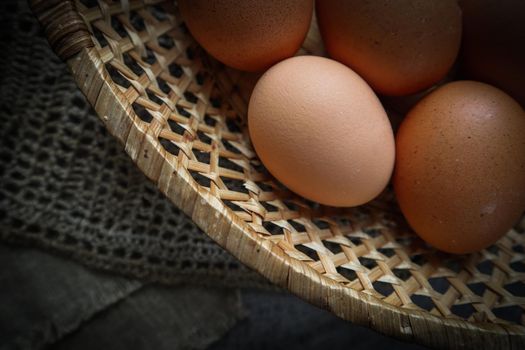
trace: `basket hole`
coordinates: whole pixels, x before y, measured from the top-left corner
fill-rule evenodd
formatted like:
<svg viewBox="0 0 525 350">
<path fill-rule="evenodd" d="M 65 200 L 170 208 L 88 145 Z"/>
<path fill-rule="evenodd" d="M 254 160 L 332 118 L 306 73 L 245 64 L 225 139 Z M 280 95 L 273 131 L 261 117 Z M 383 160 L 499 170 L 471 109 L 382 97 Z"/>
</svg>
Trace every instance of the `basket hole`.
<svg viewBox="0 0 525 350">
<path fill-rule="evenodd" d="M 524 322 L 523 315 L 523 311 L 519 306 L 515 305 L 511 305 L 511 306 L 502 307 L 500 308 L 496 308 L 492 309 L 492 311 L 496 317 L 508 321 L 518 324 L 523 324 Z"/>
<path fill-rule="evenodd" d="M 329 223 L 321 219 L 315 218 L 311 220 L 318 228 L 322 230 L 329 229 L 330 227 Z"/>
<path fill-rule="evenodd" d="M 171 131 L 177 134 L 182 135 L 186 132 L 186 130 L 174 120 L 169 119 L 168 118 L 167 123 Z"/>
<path fill-rule="evenodd" d="M 363 257 L 359 257 L 358 259 L 363 266 L 369 269 L 372 269 L 377 266 L 377 264 L 375 260 L 368 258 Z"/>
<path fill-rule="evenodd" d="M 172 49 L 175 45 L 173 38 L 165 33 L 158 37 L 158 45 L 168 50 Z"/>
<path fill-rule="evenodd" d="M 389 248 L 380 248 L 376 250 L 378 251 L 382 254 L 389 258 L 395 255 L 395 253 L 393 249 Z"/>
<path fill-rule="evenodd" d="M 373 238 L 377 237 L 381 235 L 381 231 L 377 229 L 373 228 L 363 228 L 363 230 L 362 231 L 368 235 Z"/>
<path fill-rule="evenodd" d="M 485 284 L 481 282 L 477 282 L 477 283 L 468 284 L 469 289 L 475 294 L 482 297 L 486 289 L 487 288 Z"/>
<path fill-rule="evenodd" d="M 108 63 L 105 66 L 107 71 L 109 74 L 113 82 L 127 89 L 131 86 L 131 83 L 115 68 Z"/>
<path fill-rule="evenodd" d="M 108 43 L 102 32 L 97 28 L 94 26 L 92 26 L 93 34 L 95 38 L 98 42 L 101 47 L 104 47 L 108 45 Z"/>
<path fill-rule="evenodd" d="M 143 106 L 135 102 L 132 105 L 133 109 L 138 117 L 143 121 L 147 123 L 149 123 L 152 121 L 153 117 Z"/>
<path fill-rule="evenodd" d="M 492 245 L 487 248 L 486 249 L 486 250 L 495 255 L 497 255 L 499 251 L 499 249 L 496 245 Z"/>
<path fill-rule="evenodd" d="M 159 77 L 156 78 L 159 87 L 161 91 L 165 93 L 165 94 L 169 94 L 171 92 L 171 88 L 169 86 L 166 82 L 166 81 Z"/>
<path fill-rule="evenodd" d="M 523 246 L 519 244 L 515 244 L 517 245 L 513 245 L 512 248 L 513 251 L 519 253 L 525 253 L 525 250 Z"/>
<path fill-rule="evenodd" d="M 436 278 L 432 278 L 428 279 L 429 284 L 431 285 L 433 289 L 439 293 L 444 294 L 445 294 L 448 289 L 449 289 L 450 285 L 449 281 L 446 278 L 442 277 L 438 277 Z"/>
<path fill-rule="evenodd" d="M 127 53 L 124 53 L 123 56 L 124 62 L 127 67 L 133 71 L 133 73 L 140 77 L 144 72 L 144 71 L 140 65 Z"/>
<path fill-rule="evenodd" d="M 298 245 L 294 247 L 296 248 L 296 249 L 306 255 L 310 258 L 315 261 L 318 261 L 319 259 L 317 252 L 315 250 L 303 245 Z"/>
<path fill-rule="evenodd" d="M 212 141 L 212 139 L 203 132 L 199 130 L 198 132 L 197 130 L 197 135 L 200 141 L 209 145 L 211 145 Z"/>
<path fill-rule="evenodd" d="M 490 260 L 486 260 L 476 265 L 476 268 L 482 273 L 487 275 L 491 275 L 493 270 L 493 265 L 491 261 Z"/>
<path fill-rule="evenodd" d="M 242 167 L 234 163 L 228 159 L 224 157 L 219 157 L 219 166 L 224 168 L 236 171 L 242 173 L 244 171 Z"/>
<path fill-rule="evenodd" d="M 393 286 L 392 288 L 391 284 L 379 281 L 376 281 L 372 283 L 375 290 L 379 293 L 385 297 L 387 297 L 393 293 L 394 291 Z"/>
<path fill-rule="evenodd" d="M 268 212 L 278 212 L 279 210 L 280 209 L 276 207 L 268 202 L 259 202 L 266 210 Z"/>
<path fill-rule="evenodd" d="M 342 252 L 343 251 L 340 245 L 336 243 L 328 241 L 323 241 L 323 245 L 334 254 L 338 254 Z"/>
<path fill-rule="evenodd" d="M 283 202 L 287 208 L 291 211 L 297 211 L 299 208 L 300 207 L 296 204 L 290 201 L 284 200 Z"/>
<path fill-rule="evenodd" d="M 186 55 L 189 60 L 193 60 L 195 57 L 194 49 L 192 47 L 188 47 L 186 50 Z"/>
<path fill-rule="evenodd" d="M 168 16 L 166 12 L 163 8 L 163 7 L 157 4 L 153 5 L 148 7 L 152 15 L 159 21 L 163 21 L 168 19 Z"/>
<path fill-rule="evenodd" d="M 198 161 L 201 163 L 209 164 L 210 162 L 210 156 L 209 152 L 203 152 L 195 149 L 194 148 L 193 153 Z"/>
<path fill-rule="evenodd" d="M 357 276 L 355 272 L 355 271 L 345 268 L 341 266 L 337 266 L 336 269 L 338 273 L 350 281 L 356 280 Z"/>
<path fill-rule="evenodd" d="M 111 17 L 111 25 L 114 30 L 118 33 L 121 38 L 125 38 L 129 36 L 128 35 L 123 26 L 121 22 L 115 17 Z"/>
<path fill-rule="evenodd" d="M 510 266 L 512 269 L 518 272 L 525 272 L 525 264 L 523 262 L 519 261 L 516 262 L 512 263 L 511 262 Z"/>
<path fill-rule="evenodd" d="M 357 246 L 362 244 L 362 242 L 361 238 L 357 237 L 350 236 L 346 236 L 353 244 Z"/>
<path fill-rule="evenodd" d="M 450 309 L 452 313 L 465 319 L 468 319 L 472 314 L 476 312 L 475 308 L 469 303 L 465 304 L 455 305 L 452 305 Z"/>
<path fill-rule="evenodd" d="M 241 130 L 237 122 L 236 121 L 231 119 L 232 118 L 228 118 L 226 121 L 226 124 L 229 131 L 233 133 L 241 133 Z"/>
<path fill-rule="evenodd" d="M 166 151 L 175 156 L 177 156 L 180 150 L 172 141 L 162 138 L 159 137 L 159 141 Z"/>
<path fill-rule="evenodd" d="M 221 177 L 221 178 L 223 182 L 229 190 L 242 193 L 249 194 L 249 192 L 244 185 L 244 180 L 234 179 L 229 178 L 222 176 Z"/>
<path fill-rule="evenodd" d="M 401 237 L 396 237 L 395 240 L 398 243 L 403 246 L 407 247 L 411 245 L 413 241 L 413 237 L 409 236 L 405 236 Z"/>
<path fill-rule="evenodd" d="M 210 102 L 212 106 L 212 107 L 216 108 L 220 108 L 222 104 L 222 102 L 220 98 L 218 97 L 210 97 Z"/>
<path fill-rule="evenodd" d="M 462 268 L 462 264 L 460 260 L 456 259 L 447 259 L 444 264 L 446 268 L 447 268 L 457 274 L 458 273 L 460 272 Z"/>
<path fill-rule="evenodd" d="M 306 232 L 306 229 L 304 225 L 300 223 L 293 220 L 288 220 L 288 223 L 298 232 Z"/>
<path fill-rule="evenodd" d="M 344 216 L 340 216 L 342 217 L 337 217 L 336 220 L 339 226 L 344 228 L 348 228 L 352 226 L 351 220 L 348 217 Z"/>
<path fill-rule="evenodd" d="M 154 54 L 152 50 L 148 48 L 146 48 L 146 57 L 142 59 L 150 65 L 153 65 L 156 61 L 155 55 Z"/>
<path fill-rule="evenodd" d="M 423 295 L 413 294 L 410 298 L 414 304 L 423 309 L 429 311 L 433 309 L 434 308 L 434 304 L 431 298 L 427 296 Z"/>
<path fill-rule="evenodd" d="M 236 147 L 232 145 L 226 140 L 222 140 L 223 146 L 224 144 L 225 149 L 233 153 L 238 154 L 242 154 Z"/>
<path fill-rule="evenodd" d="M 191 116 L 191 114 L 182 107 L 177 105 L 176 107 L 177 111 L 180 114 L 178 115 L 188 118 L 192 117 Z"/>
<path fill-rule="evenodd" d="M 195 79 L 198 85 L 203 85 L 205 81 L 205 76 L 202 72 L 198 72 L 195 77 Z"/>
<path fill-rule="evenodd" d="M 98 5 L 98 0 L 80 0 L 81 3 L 88 8 L 94 7 Z"/>
<path fill-rule="evenodd" d="M 267 192 L 272 192 L 274 190 L 273 186 L 266 182 L 263 182 L 257 181 L 256 184 L 262 191 Z"/>
<path fill-rule="evenodd" d="M 395 276 L 404 281 L 406 281 L 411 277 L 411 273 L 410 270 L 406 269 L 399 269 L 395 268 L 391 271 L 393 272 Z"/>
<path fill-rule="evenodd" d="M 189 91 L 185 91 L 184 94 L 185 99 L 189 102 L 195 104 L 196 104 L 198 99 L 197 98 L 195 94 Z"/>
<path fill-rule="evenodd" d="M 163 101 L 156 95 L 151 91 L 148 88 L 147 93 L 147 95 L 150 101 L 151 101 L 155 103 L 160 106 L 163 104 Z"/>
<path fill-rule="evenodd" d="M 253 159 L 250 163 L 251 167 L 258 173 L 265 174 L 267 174 L 267 171 L 263 164 L 258 160 L 257 159 Z"/>
<path fill-rule="evenodd" d="M 208 178 L 197 172 L 191 171 L 190 172 L 190 173 L 192 177 L 199 185 L 204 187 L 209 188 L 211 184 L 211 180 Z"/>
<path fill-rule="evenodd" d="M 416 264 L 420 266 L 422 266 L 429 262 L 428 261 L 422 254 L 418 254 L 410 257 L 411 261 Z"/>
<path fill-rule="evenodd" d="M 216 127 L 215 126 L 217 122 L 214 118 L 211 117 L 207 114 L 205 114 L 204 119 L 205 124 L 212 127 Z"/>
<path fill-rule="evenodd" d="M 279 226 L 270 221 L 264 221 L 262 224 L 263 227 L 272 235 L 279 235 L 283 234 L 283 229 Z"/>
<path fill-rule="evenodd" d="M 144 19 L 135 11 L 131 11 L 130 14 L 130 22 L 137 32 L 141 32 L 141 31 L 145 30 L 145 28 Z"/>
<path fill-rule="evenodd" d="M 182 67 L 178 64 L 173 62 L 168 67 L 169 73 L 174 77 L 179 78 L 183 75 L 183 71 Z"/>
<path fill-rule="evenodd" d="M 525 285 L 522 281 L 518 281 L 513 283 L 505 285 L 504 288 L 508 291 L 515 296 L 521 297 L 525 297 Z"/>
</svg>

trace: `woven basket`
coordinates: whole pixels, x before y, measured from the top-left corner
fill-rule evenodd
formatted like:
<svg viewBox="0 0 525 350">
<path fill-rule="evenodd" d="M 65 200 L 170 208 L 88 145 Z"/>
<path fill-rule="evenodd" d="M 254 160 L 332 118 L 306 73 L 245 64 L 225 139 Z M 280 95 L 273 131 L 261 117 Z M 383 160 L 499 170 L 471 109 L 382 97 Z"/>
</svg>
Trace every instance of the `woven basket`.
<svg viewBox="0 0 525 350">
<path fill-rule="evenodd" d="M 93 1 L 32 0 L 32 7 L 45 29 L 49 41 L 58 55 L 66 61 L 77 83 L 109 131 L 125 145 L 125 150 L 138 166 L 170 200 L 182 209 L 211 237 L 245 264 L 279 285 L 314 304 L 331 311 L 342 318 L 404 340 L 439 348 L 458 348 L 525 349 L 525 262 L 523 253 L 525 245 L 525 221 L 488 249 L 466 256 L 452 256 L 437 252 L 424 244 L 407 227 L 396 206 L 390 189 L 372 203 L 357 208 L 343 209 L 324 207 L 298 197 L 272 179 L 257 159 L 244 124 L 248 98 L 257 76 L 243 73 L 227 68 L 208 57 L 187 32 L 172 1 L 143 0 Z M 323 54 L 314 23 L 301 53 Z"/>
</svg>

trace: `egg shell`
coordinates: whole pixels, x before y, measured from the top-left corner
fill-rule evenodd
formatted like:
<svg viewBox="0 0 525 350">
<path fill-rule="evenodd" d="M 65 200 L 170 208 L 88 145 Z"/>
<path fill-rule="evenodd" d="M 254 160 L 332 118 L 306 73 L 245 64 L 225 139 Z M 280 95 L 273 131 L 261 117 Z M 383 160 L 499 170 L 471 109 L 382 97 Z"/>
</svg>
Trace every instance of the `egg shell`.
<svg viewBox="0 0 525 350">
<path fill-rule="evenodd" d="M 379 93 L 389 95 L 404 95 L 414 93 L 429 87 L 444 77 L 453 64 L 458 54 L 461 37 L 461 12 L 456 0 L 425 1 L 417 0 L 376 0 L 372 1 L 358 0 L 324 0 L 316 2 L 316 12 L 320 29 L 327 51 L 331 57 L 349 66 L 359 74 Z"/>
<path fill-rule="evenodd" d="M 379 194 L 389 182 L 394 164 L 395 150 L 393 133 L 385 112 L 377 97 L 365 81 L 349 68 L 335 61 L 326 58 L 311 56 L 299 56 L 282 61 L 268 70 L 257 83 L 250 100 L 248 114 L 249 133 L 256 152 L 267 169 L 279 180 L 291 190 L 313 201 L 332 206 L 354 206 L 367 202 Z"/>
<path fill-rule="evenodd" d="M 205 50 L 218 60 L 231 67 L 246 71 L 261 71 L 279 61 L 292 56 L 297 52 L 305 38 L 309 28 L 313 12 L 313 0 L 290 0 L 286 1 L 276 0 L 221 0 L 217 1 L 199 0 L 178 0 L 180 12 L 188 28 L 193 36 Z"/>
<path fill-rule="evenodd" d="M 463 12 L 463 32 L 461 62 L 465 75 L 471 79 L 482 81 L 502 89 L 514 98 L 525 108 L 525 1 L 521 0 L 461 0 L 460 5 Z"/>
<path fill-rule="evenodd" d="M 483 83 L 468 81 L 460 81 L 444 85 L 427 96 L 412 109 L 403 122 L 396 136 L 396 166 L 393 178 L 394 187 L 400 207 L 409 224 L 425 241 L 442 250 L 453 253 L 467 253 L 479 250 L 495 242 L 517 222 L 525 210 L 525 113 L 518 103 L 499 89 Z"/>
</svg>

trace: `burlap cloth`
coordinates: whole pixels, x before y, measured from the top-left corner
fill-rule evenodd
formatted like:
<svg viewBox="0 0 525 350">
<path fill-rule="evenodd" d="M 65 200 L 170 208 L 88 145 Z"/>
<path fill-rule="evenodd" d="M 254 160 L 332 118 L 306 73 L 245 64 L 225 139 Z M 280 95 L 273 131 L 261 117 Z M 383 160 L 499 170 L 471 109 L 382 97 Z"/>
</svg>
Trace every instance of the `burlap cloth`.
<svg viewBox="0 0 525 350">
<path fill-rule="evenodd" d="M 242 286 L 269 286 L 267 282 L 254 272 L 246 268 L 204 234 L 145 178 L 123 151 L 123 147 L 109 135 L 76 86 L 65 65 L 51 51 L 41 29 L 25 3 L 21 1 L 2 1 L 0 5 L 1 44 L 0 51 L 0 238 L 8 242 L 35 246 L 68 256 L 86 265 L 148 280 L 167 283 L 188 282 L 213 285 Z"/>
</svg>

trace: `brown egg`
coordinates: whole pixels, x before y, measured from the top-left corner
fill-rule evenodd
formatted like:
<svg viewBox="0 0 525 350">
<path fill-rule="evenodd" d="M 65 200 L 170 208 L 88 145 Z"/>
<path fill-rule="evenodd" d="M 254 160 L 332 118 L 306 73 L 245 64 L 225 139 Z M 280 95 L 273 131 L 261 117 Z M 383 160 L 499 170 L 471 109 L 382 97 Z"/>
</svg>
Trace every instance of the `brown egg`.
<svg viewBox="0 0 525 350">
<path fill-rule="evenodd" d="M 395 190 L 400 207 L 409 224 L 427 242 L 444 251 L 455 253 L 466 253 L 479 250 L 495 242 L 517 222 L 525 210 L 525 112 L 518 103 L 499 89 L 483 83 L 468 81 L 460 81 L 444 85 L 427 96 L 411 110 L 402 124 L 396 137 L 396 166 L 393 179 Z"/>
<path fill-rule="evenodd" d="M 251 140 L 259 157 L 268 170 L 289 189 L 313 201 L 332 206 L 355 206 L 371 200 L 383 190 L 391 176 L 395 155 L 395 149 L 393 133 L 385 112 L 378 99 L 366 82 L 348 67 L 330 59 L 313 56 L 299 56 L 282 61 L 268 70 L 257 83 L 251 97 L 248 112 L 248 123 Z"/>
<path fill-rule="evenodd" d="M 425 1 L 411 0 L 399 0 L 395 1 L 383 0 L 366 1 L 362 0 L 324 0 L 316 2 L 316 12 L 321 33 L 327 50 L 331 57 L 349 66 L 364 78 L 377 92 L 388 95 L 404 95 L 414 93 L 429 87 L 444 77 L 453 64 L 459 51 L 461 35 L 461 12 L 456 0 Z"/>
<path fill-rule="evenodd" d="M 298 51 L 308 31 L 313 11 L 313 0 L 291 0 L 287 1 L 273 0 L 264 1 L 252 0 L 222 0 L 218 1 L 196 0 L 178 0 L 181 14 L 192 35 L 207 52 L 226 65 L 245 71 L 257 71 L 265 69 L 279 61 L 292 56 Z"/>
<path fill-rule="evenodd" d="M 461 60 L 465 74 L 469 78 L 486 82 L 502 89 L 516 99 L 525 109 L 525 1 L 521 0 L 461 0 L 460 5 L 463 12 L 463 36 Z"/>
</svg>

